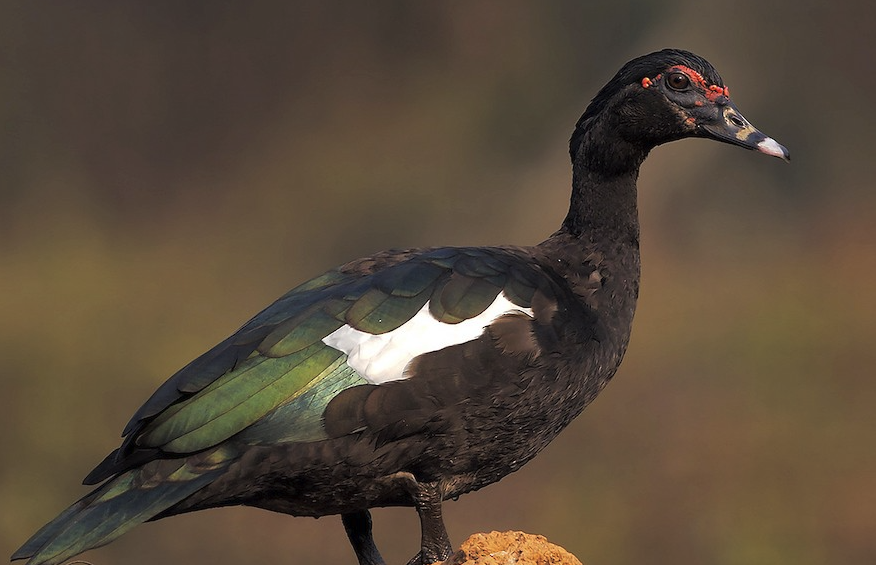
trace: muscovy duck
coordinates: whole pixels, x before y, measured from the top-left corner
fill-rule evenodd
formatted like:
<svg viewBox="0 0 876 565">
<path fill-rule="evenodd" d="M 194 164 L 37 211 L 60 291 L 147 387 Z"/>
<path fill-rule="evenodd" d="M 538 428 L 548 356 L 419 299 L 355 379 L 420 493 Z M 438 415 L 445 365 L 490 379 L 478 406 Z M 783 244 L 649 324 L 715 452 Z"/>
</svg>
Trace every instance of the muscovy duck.
<svg viewBox="0 0 876 565">
<path fill-rule="evenodd" d="M 452 551 L 441 513 L 442 501 L 491 484 L 526 464 L 590 403 L 615 374 L 628 344 L 638 290 L 640 269 L 636 185 L 640 165 L 654 146 L 687 137 L 707 137 L 789 160 L 788 150 L 753 127 L 736 109 L 720 76 L 704 58 L 673 48 L 630 60 L 597 94 L 579 120 L 569 143 L 574 175 L 570 209 L 559 230 L 537 246 L 436 248 L 387 251 L 345 264 L 291 290 L 225 340 L 171 376 L 133 416 L 124 431 L 124 442 L 86 477 L 85 484 L 100 485 L 41 529 L 11 557 L 37 565 L 58 564 L 90 548 L 105 545 L 139 523 L 202 509 L 245 504 L 297 516 L 340 515 L 360 565 L 383 564 L 372 537 L 369 508 L 396 505 L 415 507 L 421 521 L 421 550 L 410 563 L 429 564 L 446 558 Z"/>
</svg>

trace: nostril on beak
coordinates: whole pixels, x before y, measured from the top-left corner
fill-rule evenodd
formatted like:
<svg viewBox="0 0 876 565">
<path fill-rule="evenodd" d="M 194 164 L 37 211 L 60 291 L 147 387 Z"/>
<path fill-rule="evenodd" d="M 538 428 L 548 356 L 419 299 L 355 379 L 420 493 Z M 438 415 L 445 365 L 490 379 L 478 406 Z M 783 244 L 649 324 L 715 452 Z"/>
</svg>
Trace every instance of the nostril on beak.
<svg viewBox="0 0 876 565">
<path fill-rule="evenodd" d="M 731 123 L 737 127 L 742 128 L 746 127 L 747 123 L 742 117 L 736 114 L 731 114 L 727 117 Z"/>
</svg>

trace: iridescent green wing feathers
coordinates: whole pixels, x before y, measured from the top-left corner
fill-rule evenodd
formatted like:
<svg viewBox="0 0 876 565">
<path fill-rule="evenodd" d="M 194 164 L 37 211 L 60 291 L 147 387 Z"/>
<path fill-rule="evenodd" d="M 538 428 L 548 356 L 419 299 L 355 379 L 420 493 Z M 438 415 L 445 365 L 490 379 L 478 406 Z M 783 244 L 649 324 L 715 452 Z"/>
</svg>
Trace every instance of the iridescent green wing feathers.
<svg viewBox="0 0 876 565">
<path fill-rule="evenodd" d="M 236 435 L 249 443 L 312 441 L 327 438 L 320 419 L 327 403 L 340 391 L 366 381 L 346 364 L 345 354 L 323 343 L 323 338 L 346 324 L 365 333 L 382 334 L 402 326 L 428 303 L 430 313 L 440 321 L 453 324 L 479 315 L 502 293 L 519 307 L 527 308 L 544 275 L 511 249 L 441 248 L 420 253 L 398 252 L 367 264 L 360 262 L 335 269 L 292 290 L 243 326 L 239 331 L 179 371 L 158 389 L 134 416 L 124 431 L 127 438 L 121 447 L 86 478 L 90 485 L 142 461 L 144 452 L 185 454 L 204 450 Z"/>
</svg>

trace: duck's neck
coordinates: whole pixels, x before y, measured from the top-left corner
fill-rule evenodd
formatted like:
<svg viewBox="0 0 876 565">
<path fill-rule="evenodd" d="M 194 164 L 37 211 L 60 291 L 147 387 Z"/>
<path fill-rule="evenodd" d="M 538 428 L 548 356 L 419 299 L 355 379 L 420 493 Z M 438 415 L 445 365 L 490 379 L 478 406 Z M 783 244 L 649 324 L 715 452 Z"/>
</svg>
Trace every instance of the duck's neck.
<svg viewBox="0 0 876 565">
<path fill-rule="evenodd" d="M 576 162 L 573 167 L 573 187 L 568 214 L 564 220 L 560 231 L 576 239 L 587 240 L 593 244 L 628 245 L 638 249 L 639 233 L 636 181 L 639 167 L 621 174 L 608 176 L 593 171 L 580 162 Z"/>
<path fill-rule="evenodd" d="M 617 327 L 629 330 L 636 302 L 640 269 L 639 248 L 639 231 L 636 184 L 639 166 L 644 159 L 645 153 L 608 173 L 598 164 L 607 162 L 592 152 L 588 160 L 582 149 L 573 161 L 573 187 L 569 211 L 560 229 L 538 247 L 543 254 L 544 264 L 566 281 L 570 289 L 594 311 L 608 311 L 618 322 Z"/>
<path fill-rule="evenodd" d="M 577 164 L 573 168 L 573 188 L 569 211 L 560 229 L 538 246 L 543 255 L 544 264 L 565 280 L 574 293 L 585 297 L 593 296 L 584 300 L 594 309 L 609 309 L 631 322 L 637 293 L 640 266 L 639 251 L 639 230 L 636 195 L 637 168 L 627 173 L 607 178 Z M 591 294 L 598 286 L 606 296 L 601 298 Z"/>
<path fill-rule="evenodd" d="M 569 211 L 558 234 L 563 233 L 578 239 L 588 239 L 595 244 L 629 244 L 637 249 L 639 235 L 636 184 L 639 168 L 649 152 L 648 147 L 628 141 L 622 134 L 618 114 L 610 109 L 592 110 L 592 105 L 579 121 L 571 140 L 570 148 L 573 170 L 572 192 Z"/>
</svg>

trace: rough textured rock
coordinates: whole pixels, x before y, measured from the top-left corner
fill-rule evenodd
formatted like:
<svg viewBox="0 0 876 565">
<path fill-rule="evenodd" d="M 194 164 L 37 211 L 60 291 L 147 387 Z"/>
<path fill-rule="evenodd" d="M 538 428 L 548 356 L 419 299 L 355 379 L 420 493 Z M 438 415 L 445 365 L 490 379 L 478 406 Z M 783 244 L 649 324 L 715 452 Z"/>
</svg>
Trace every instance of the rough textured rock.
<svg viewBox="0 0 876 565">
<path fill-rule="evenodd" d="M 474 534 L 461 544 L 460 549 L 445 561 L 433 565 L 583 565 L 576 557 L 560 547 L 549 542 L 544 536 L 515 531 L 499 532 L 494 531 L 490 533 L 480 533 Z"/>
</svg>

